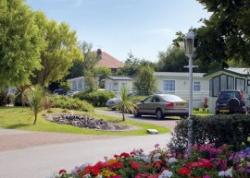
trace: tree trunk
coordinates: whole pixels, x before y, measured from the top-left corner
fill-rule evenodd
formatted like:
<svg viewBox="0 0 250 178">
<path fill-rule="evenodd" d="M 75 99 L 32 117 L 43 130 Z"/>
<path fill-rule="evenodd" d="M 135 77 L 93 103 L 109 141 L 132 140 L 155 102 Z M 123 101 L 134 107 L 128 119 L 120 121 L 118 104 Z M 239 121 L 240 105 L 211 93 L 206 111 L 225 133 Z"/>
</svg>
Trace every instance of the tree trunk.
<svg viewBox="0 0 250 178">
<path fill-rule="evenodd" d="M 122 109 L 122 113 L 123 121 L 125 121 L 125 118 L 124 109 Z"/>
<path fill-rule="evenodd" d="M 33 122 L 33 125 L 35 125 L 37 120 L 37 113 L 35 113 L 35 118 Z"/>
</svg>

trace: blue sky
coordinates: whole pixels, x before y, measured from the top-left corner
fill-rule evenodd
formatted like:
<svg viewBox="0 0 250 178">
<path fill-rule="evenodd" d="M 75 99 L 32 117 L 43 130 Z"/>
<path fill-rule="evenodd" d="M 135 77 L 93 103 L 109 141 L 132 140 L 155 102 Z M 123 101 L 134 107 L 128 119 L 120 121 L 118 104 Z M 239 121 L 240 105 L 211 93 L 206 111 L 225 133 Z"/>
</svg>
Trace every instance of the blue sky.
<svg viewBox="0 0 250 178">
<path fill-rule="evenodd" d="M 94 49 L 100 48 L 117 58 L 124 61 L 130 51 L 137 57 L 144 58 L 151 61 L 157 61 L 159 51 L 167 49 L 175 37 L 175 32 L 180 31 L 187 32 L 190 27 L 197 27 L 203 25 L 198 21 L 202 18 L 208 18 L 209 14 L 203 8 L 196 0 L 26 0 L 29 5 L 34 9 L 43 11 L 49 18 L 68 23 L 77 33 L 79 41 L 86 41 L 93 44 Z"/>
</svg>

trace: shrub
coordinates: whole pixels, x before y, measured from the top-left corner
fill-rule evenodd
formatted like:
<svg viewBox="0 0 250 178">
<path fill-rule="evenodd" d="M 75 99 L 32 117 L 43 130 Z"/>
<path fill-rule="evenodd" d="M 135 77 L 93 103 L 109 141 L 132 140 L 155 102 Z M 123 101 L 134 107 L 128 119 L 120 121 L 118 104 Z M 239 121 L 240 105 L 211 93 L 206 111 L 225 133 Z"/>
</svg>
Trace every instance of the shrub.
<svg viewBox="0 0 250 178">
<path fill-rule="evenodd" d="M 51 97 L 52 107 L 60 108 L 65 109 L 79 110 L 82 111 L 90 112 L 94 111 L 94 107 L 92 105 L 85 101 L 83 101 L 79 99 L 66 96 L 56 95 L 55 95 Z"/>
<path fill-rule="evenodd" d="M 96 90 L 98 91 L 88 92 L 83 92 L 76 94 L 78 95 L 73 96 L 82 100 L 85 100 L 93 104 L 94 106 L 101 107 L 105 106 L 105 105 L 107 101 L 108 100 L 116 96 L 115 95 L 113 92 L 112 92 L 104 90 Z"/>
<path fill-rule="evenodd" d="M 196 144 L 205 144 L 203 143 L 210 144 L 208 143 L 214 144 L 218 146 L 225 144 L 233 145 L 234 149 L 238 150 L 245 145 L 249 145 L 248 138 L 250 134 L 250 116 L 246 115 L 237 114 L 233 115 L 219 115 L 202 117 L 196 116 L 192 116 L 193 124 L 193 143 Z M 187 148 L 188 138 L 188 120 L 181 120 L 174 129 L 172 141 L 169 145 L 171 149 L 178 149 L 183 150 Z"/>
</svg>

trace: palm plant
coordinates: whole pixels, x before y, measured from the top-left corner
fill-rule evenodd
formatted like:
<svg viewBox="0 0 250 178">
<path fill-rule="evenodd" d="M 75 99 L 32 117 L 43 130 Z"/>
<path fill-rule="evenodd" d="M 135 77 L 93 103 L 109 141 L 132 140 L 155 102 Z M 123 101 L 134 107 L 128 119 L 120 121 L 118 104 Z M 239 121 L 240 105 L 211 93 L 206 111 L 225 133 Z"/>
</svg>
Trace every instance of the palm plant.
<svg viewBox="0 0 250 178">
<path fill-rule="evenodd" d="M 130 100 L 128 93 L 128 89 L 126 87 L 122 87 L 120 92 L 121 98 L 121 102 L 117 104 L 116 108 L 117 107 L 122 113 L 122 117 L 124 122 L 125 120 L 125 113 L 132 112 L 134 112 L 135 108 L 135 104 L 131 101 Z"/>
<path fill-rule="evenodd" d="M 38 85 L 31 87 L 27 92 L 27 98 L 30 106 L 34 114 L 35 119 L 34 117 L 33 125 L 35 125 L 37 120 L 37 116 L 40 111 L 42 111 L 43 107 L 44 93 L 44 91 L 42 87 Z"/>
</svg>

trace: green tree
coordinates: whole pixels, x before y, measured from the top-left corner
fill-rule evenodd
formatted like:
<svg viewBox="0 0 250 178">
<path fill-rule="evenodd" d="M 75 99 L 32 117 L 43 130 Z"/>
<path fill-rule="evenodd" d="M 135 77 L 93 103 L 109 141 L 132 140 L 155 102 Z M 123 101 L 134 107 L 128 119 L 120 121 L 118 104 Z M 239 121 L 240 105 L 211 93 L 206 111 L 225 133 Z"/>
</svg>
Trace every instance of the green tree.
<svg viewBox="0 0 250 178">
<path fill-rule="evenodd" d="M 250 55 L 250 32 L 249 28 L 250 24 L 249 17 L 250 19 L 250 5 L 249 0 L 236 0 L 220 1 L 200 0 L 196 0 L 204 5 L 207 10 L 212 14 L 208 20 L 204 20 L 204 25 L 196 30 L 198 40 L 197 53 L 197 57 L 201 62 L 202 66 L 217 63 L 221 68 L 227 66 L 227 62 L 233 59 L 240 63 L 244 62 L 249 65 L 250 63 L 249 57 Z"/>
<path fill-rule="evenodd" d="M 43 48 L 43 39 L 40 33 L 39 26 L 35 22 L 33 13 L 25 3 L 23 0 L 1 0 L 0 3 L 0 64 L 1 68 L 0 73 L 0 88 L 12 86 L 26 85 L 30 80 L 30 76 L 34 74 L 34 71 L 41 68 L 40 61 L 40 52 Z"/>
<path fill-rule="evenodd" d="M 80 59 L 82 56 L 78 44 L 75 31 L 72 31 L 69 26 L 65 23 L 58 23 L 52 20 L 48 20 L 44 14 L 40 12 L 35 13 L 36 22 L 40 29 L 40 32 L 45 40 L 45 47 L 40 54 L 42 67 L 41 70 L 37 70 L 34 78 L 34 82 L 39 84 L 43 86 L 48 86 L 48 84 L 54 81 L 58 81 L 66 76 L 68 71 L 71 66 L 74 59 Z"/>
<path fill-rule="evenodd" d="M 126 59 L 124 67 L 120 70 L 119 70 L 117 74 L 119 75 L 130 76 L 135 76 L 141 66 L 146 65 L 148 65 L 152 67 L 153 68 L 155 68 L 155 64 L 151 62 L 144 59 L 139 59 L 141 58 L 136 57 L 131 53 L 129 53 L 128 56 L 128 58 Z"/>
<path fill-rule="evenodd" d="M 27 96 L 29 104 L 34 114 L 34 118 L 33 125 L 35 125 L 37 120 L 38 113 L 42 111 L 43 109 L 43 103 L 44 95 L 45 97 L 44 91 L 42 87 L 38 85 L 31 87 L 30 90 L 27 90 Z"/>
<path fill-rule="evenodd" d="M 92 45 L 84 41 L 81 47 L 82 53 L 84 57 L 83 66 L 83 72 L 85 80 L 85 83 L 87 87 L 87 91 L 93 91 L 97 89 L 98 88 L 97 83 L 95 70 L 94 69 L 96 64 L 100 59 L 101 57 L 99 52 L 96 52 L 92 50 Z"/>
<path fill-rule="evenodd" d="M 185 55 L 184 49 L 180 47 L 176 47 L 174 46 L 169 48 L 165 51 L 163 51 L 159 53 L 159 60 L 157 64 L 157 71 L 164 72 L 183 72 L 188 70 L 183 67 L 186 65 L 187 65 L 188 61 L 187 57 Z"/>
<path fill-rule="evenodd" d="M 125 113 L 134 112 L 135 106 L 135 105 L 130 99 L 128 93 L 128 89 L 126 87 L 122 87 L 120 93 L 121 97 L 121 101 L 117 104 L 116 108 L 122 112 L 122 117 L 123 119 L 121 120 L 125 121 Z"/>
<path fill-rule="evenodd" d="M 149 95 L 156 91 L 156 80 L 154 76 L 154 72 L 153 68 L 148 65 L 145 65 L 140 67 L 136 77 L 135 79 L 134 86 L 136 90 L 138 95 L 144 96 Z"/>
</svg>

